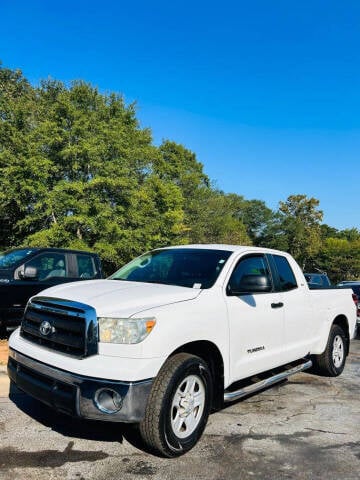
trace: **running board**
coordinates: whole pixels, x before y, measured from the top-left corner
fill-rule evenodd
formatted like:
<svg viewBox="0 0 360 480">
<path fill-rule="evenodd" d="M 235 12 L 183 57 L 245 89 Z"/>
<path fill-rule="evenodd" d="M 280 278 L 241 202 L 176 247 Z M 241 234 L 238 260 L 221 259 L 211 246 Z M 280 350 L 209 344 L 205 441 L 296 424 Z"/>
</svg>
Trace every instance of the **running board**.
<svg viewBox="0 0 360 480">
<path fill-rule="evenodd" d="M 308 369 L 312 367 L 312 360 L 306 360 L 304 362 L 282 372 L 276 374 L 264 379 L 243 387 L 235 391 L 224 391 L 224 402 L 228 403 L 239 399 L 252 394 L 279 382 L 294 374 L 301 372 Z"/>
</svg>

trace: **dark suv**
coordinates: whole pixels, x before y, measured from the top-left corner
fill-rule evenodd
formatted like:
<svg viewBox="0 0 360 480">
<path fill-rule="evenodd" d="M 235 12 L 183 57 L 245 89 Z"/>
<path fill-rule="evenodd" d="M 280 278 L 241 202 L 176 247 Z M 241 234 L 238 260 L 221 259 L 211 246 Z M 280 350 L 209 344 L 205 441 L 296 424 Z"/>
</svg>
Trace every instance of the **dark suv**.
<svg viewBox="0 0 360 480">
<path fill-rule="evenodd" d="M 94 279 L 103 277 L 99 256 L 90 252 L 53 248 L 19 248 L 0 253 L 0 336 L 6 334 L 6 327 L 11 327 L 20 324 L 24 309 L 29 298 L 42 290 L 57 284 L 87 279 Z"/>
</svg>

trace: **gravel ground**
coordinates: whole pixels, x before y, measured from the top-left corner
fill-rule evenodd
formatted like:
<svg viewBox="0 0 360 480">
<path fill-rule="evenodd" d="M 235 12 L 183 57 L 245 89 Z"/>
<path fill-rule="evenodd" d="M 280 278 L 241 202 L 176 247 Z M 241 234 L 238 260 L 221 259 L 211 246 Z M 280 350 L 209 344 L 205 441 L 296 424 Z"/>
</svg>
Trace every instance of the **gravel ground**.
<svg viewBox="0 0 360 480">
<path fill-rule="evenodd" d="M 182 457 L 170 460 L 156 457 L 143 451 L 132 429 L 106 423 L 77 421 L 54 413 L 44 406 L 13 388 L 10 401 L 7 395 L 0 397 L 0 480 L 7 480 L 53 480 L 170 479 L 190 479 L 223 480 L 231 478 L 240 480 L 259 479 L 329 480 L 333 479 L 354 480 L 360 479 L 360 340 L 353 340 L 345 372 L 339 377 L 330 379 L 303 373 L 291 377 L 289 381 L 230 406 L 220 412 L 211 415 L 203 437 L 194 449 Z M 5 376 L 3 366 L 0 375 Z"/>
<path fill-rule="evenodd" d="M 0 365 L 6 365 L 8 356 L 8 344 L 7 340 L 0 340 Z"/>
</svg>

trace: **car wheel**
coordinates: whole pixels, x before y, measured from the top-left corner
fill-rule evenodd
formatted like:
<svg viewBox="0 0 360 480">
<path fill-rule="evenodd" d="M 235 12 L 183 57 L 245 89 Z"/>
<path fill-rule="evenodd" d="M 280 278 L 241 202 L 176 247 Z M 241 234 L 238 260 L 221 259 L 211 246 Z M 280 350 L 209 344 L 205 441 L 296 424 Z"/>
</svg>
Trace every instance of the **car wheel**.
<svg viewBox="0 0 360 480">
<path fill-rule="evenodd" d="M 174 457 L 179 456 L 190 450 L 197 442 L 201 436 L 206 425 L 211 405 L 212 389 L 211 375 L 207 364 L 199 357 L 185 353 L 181 353 L 169 358 L 163 366 L 154 381 L 147 404 L 144 420 L 140 423 L 140 433 L 143 439 L 153 452 L 168 457 Z"/>
<path fill-rule="evenodd" d="M 328 341 L 324 352 L 320 355 L 315 355 L 313 358 L 314 369 L 317 374 L 331 377 L 340 375 L 344 369 L 347 352 L 347 340 L 343 329 L 338 325 L 332 325 L 329 335 Z"/>
</svg>

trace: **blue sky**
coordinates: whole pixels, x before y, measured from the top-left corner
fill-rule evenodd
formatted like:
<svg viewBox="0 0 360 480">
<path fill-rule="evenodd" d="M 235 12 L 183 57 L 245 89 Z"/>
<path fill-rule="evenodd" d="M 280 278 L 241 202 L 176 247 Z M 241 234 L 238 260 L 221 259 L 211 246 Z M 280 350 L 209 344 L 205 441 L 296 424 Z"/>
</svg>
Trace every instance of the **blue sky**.
<svg viewBox="0 0 360 480">
<path fill-rule="evenodd" d="M 102 91 L 118 91 L 128 102 L 137 101 L 140 123 L 152 129 L 155 144 L 166 138 L 182 143 L 197 154 L 207 174 L 224 191 L 264 200 L 269 207 L 276 209 L 279 201 L 291 194 L 302 193 L 319 199 L 325 222 L 340 229 L 360 226 L 359 199 L 360 102 L 360 1 L 281 0 L 223 1 L 164 1 L 66 0 L 55 2 L 28 0 L 0 0 L 0 59 L 7 68 L 20 68 L 33 84 L 48 76 L 65 81 L 83 79 L 97 86 Z"/>
</svg>

